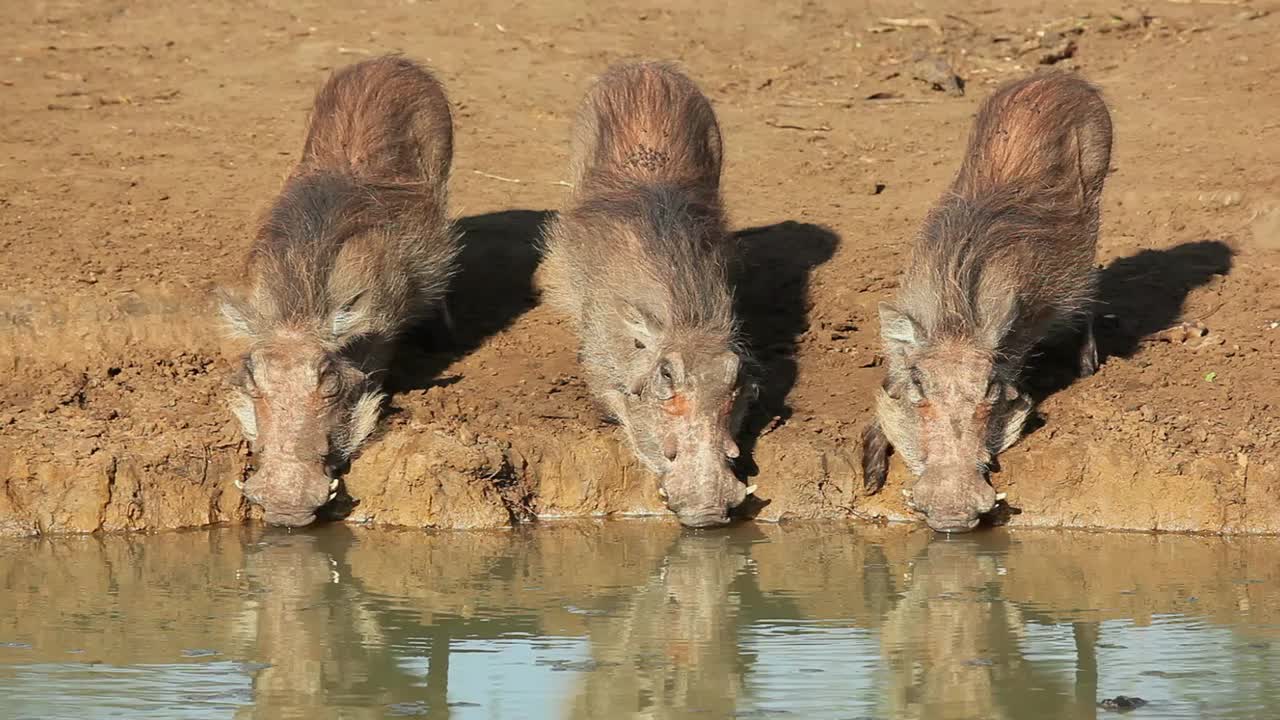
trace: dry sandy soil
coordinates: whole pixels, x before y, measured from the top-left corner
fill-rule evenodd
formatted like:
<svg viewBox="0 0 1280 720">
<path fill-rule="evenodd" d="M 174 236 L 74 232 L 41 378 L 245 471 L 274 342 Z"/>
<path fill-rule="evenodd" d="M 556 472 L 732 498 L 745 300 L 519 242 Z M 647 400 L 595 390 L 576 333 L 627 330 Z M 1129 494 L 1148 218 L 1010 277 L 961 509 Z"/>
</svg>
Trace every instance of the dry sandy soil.
<svg viewBox="0 0 1280 720">
<path fill-rule="evenodd" d="M 451 92 L 458 132 L 452 208 L 467 230 L 466 266 L 454 297 L 457 332 L 425 331 L 408 342 L 394 382 L 399 390 L 383 429 L 345 477 L 347 519 L 414 526 L 486 527 L 534 516 L 661 512 L 654 485 L 587 402 L 567 324 L 537 301 L 533 241 L 547 212 L 561 206 L 570 114 L 591 78 L 616 59 L 667 58 L 682 61 L 716 103 L 728 146 L 725 191 L 744 259 L 740 298 L 746 325 L 768 372 L 765 394 L 751 421 L 743 471 L 759 486 L 756 518 L 908 518 L 899 491 L 907 477 L 896 460 L 886 492 L 867 498 L 860 491 L 857 438 L 879 378 L 876 303 L 892 293 L 914 230 L 957 166 L 970 117 L 992 86 L 1050 63 L 1079 70 L 1106 89 L 1117 125 L 1113 172 L 1106 189 L 1101 244 L 1103 369 L 1081 382 L 1048 360 L 1028 380 L 1044 398 L 1042 423 L 1004 456 L 993 482 L 1012 504 L 1000 519 L 1014 524 L 1228 532 L 1280 532 L 1280 423 L 1276 419 L 1280 249 L 1280 5 L 1274 2 L 1028 3 L 743 1 L 721 3 L 376 1 L 357 11 L 311 2 L 173 4 L 169 2 L 47 2 L 0 14 L 0 385 L 0 534 L 170 528 L 252 517 L 233 485 L 249 456 L 221 399 L 228 354 L 210 317 L 210 291 L 238 274 L 254 222 L 299 154 L 310 95 L 333 69 L 385 51 L 405 52 L 436 67 Z M 963 93 L 931 85 L 923 58 L 941 58 L 964 80 Z"/>
</svg>

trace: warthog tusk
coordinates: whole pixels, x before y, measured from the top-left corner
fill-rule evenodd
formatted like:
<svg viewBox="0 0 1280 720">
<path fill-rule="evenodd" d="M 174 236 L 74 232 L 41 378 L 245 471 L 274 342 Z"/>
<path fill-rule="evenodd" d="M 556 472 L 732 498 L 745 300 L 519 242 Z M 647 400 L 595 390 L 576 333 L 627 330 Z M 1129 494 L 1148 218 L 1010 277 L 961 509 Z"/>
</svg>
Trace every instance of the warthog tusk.
<svg viewBox="0 0 1280 720">
<path fill-rule="evenodd" d="M 1007 494 L 1004 492 L 1000 492 L 995 494 L 995 499 L 997 502 L 1005 500 Z"/>
<path fill-rule="evenodd" d="M 233 482 L 236 488 L 242 490 L 244 489 L 244 483 L 241 479 L 237 479 Z"/>
<path fill-rule="evenodd" d="M 747 486 L 746 491 L 746 495 L 750 495 L 754 494 L 757 489 L 757 485 L 752 485 Z"/>
<path fill-rule="evenodd" d="M 668 498 L 667 492 L 662 487 L 658 488 L 658 493 L 664 500 Z"/>
<path fill-rule="evenodd" d="M 334 478 L 331 482 L 329 487 L 330 491 L 335 491 L 338 487 L 339 483 L 339 479 Z"/>
</svg>

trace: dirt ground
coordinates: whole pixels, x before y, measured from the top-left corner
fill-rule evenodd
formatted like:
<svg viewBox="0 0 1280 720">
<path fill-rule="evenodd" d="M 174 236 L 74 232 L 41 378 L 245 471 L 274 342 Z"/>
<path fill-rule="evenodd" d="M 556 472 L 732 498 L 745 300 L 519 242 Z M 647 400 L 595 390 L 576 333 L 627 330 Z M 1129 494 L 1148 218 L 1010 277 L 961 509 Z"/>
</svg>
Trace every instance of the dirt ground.
<svg viewBox="0 0 1280 720">
<path fill-rule="evenodd" d="M 1278 380 L 1280 233 L 1280 3 L 1168 0 L 1137 6 L 1091 0 L 1065 3 L 728 2 L 724 3 L 376 1 L 357 11 L 311 2 L 172 4 L 168 2 L 44 2 L 0 15 L 0 343 L 0 534 L 183 527 L 252 516 L 233 485 L 248 456 L 221 398 L 228 353 L 211 318 L 210 291 L 237 276 L 255 221 L 298 156 L 310 96 L 331 70 L 381 52 L 402 51 L 437 68 L 454 102 L 457 137 L 451 209 L 467 229 L 465 267 L 453 300 L 458 330 L 420 333 L 402 353 L 391 414 L 346 478 L 348 519 L 411 526 L 490 527 L 533 516 L 661 512 L 655 486 L 588 403 L 567 324 L 537 301 L 533 242 L 541 222 L 562 204 L 570 117 L 590 79 L 616 59 L 663 58 L 681 61 L 715 102 L 727 143 L 725 195 L 745 262 L 739 292 L 745 325 L 768 372 L 764 395 L 748 426 L 744 470 L 759 487 L 756 518 L 908 518 L 899 491 L 907 478 L 896 460 L 885 492 L 861 496 L 857 440 L 879 378 L 876 303 L 892 293 L 914 231 L 955 170 L 975 107 L 996 83 L 1051 65 L 1077 69 L 1104 88 L 1114 115 L 1117 145 L 1104 199 L 1100 341 L 1106 360 L 1098 375 L 1076 383 L 1053 362 L 1042 363 L 1028 381 L 1045 398 L 1036 428 L 1004 456 L 992 482 L 1009 496 L 1011 524 L 1231 532 L 1280 532 Z M 964 80 L 958 90 L 934 58 Z"/>
</svg>

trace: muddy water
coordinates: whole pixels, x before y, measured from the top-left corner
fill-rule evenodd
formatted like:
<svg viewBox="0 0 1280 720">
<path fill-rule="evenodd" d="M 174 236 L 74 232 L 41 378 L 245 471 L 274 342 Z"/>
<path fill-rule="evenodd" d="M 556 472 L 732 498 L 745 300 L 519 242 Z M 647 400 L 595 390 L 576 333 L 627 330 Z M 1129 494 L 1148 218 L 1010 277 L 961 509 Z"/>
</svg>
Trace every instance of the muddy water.
<svg viewBox="0 0 1280 720">
<path fill-rule="evenodd" d="M 1091 718 L 1109 715 L 1097 701 L 1123 694 L 1148 700 L 1130 718 L 1280 718 L 1280 541 L 998 530 L 950 540 L 908 528 L 853 528 L 843 525 L 747 526 L 721 532 L 689 533 L 659 522 L 545 524 L 503 533 L 421 533 L 337 527 L 291 533 L 249 528 L 139 536 L 58 538 L 0 543 L 0 718 L 603 718 L 642 717 L 955 718 Z"/>
</svg>

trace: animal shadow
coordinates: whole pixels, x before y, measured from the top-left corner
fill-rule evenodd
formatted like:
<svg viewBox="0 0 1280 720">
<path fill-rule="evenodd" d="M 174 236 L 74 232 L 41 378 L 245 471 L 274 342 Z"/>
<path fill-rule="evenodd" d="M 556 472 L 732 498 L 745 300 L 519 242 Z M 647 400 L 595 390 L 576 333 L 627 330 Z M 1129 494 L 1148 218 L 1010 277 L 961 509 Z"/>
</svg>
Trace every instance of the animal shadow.
<svg viewBox="0 0 1280 720">
<path fill-rule="evenodd" d="M 449 323 L 438 317 L 422 324 L 402 340 L 387 384 L 391 392 L 400 392 L 456 382 L 457 378 L 441 378 L 440 374 L 454 362 L 480 347 L 486 339 L 511 325 L 517 318 L 536 304 L 533 276 L 540 259 L 537 244 L 541 228 L 551 215 L 549 211 L 509 210 L 463 218 L 458 223 L 463 236 L 459 272 L 454 278 L 447 299 Z"/>
<path fill-rule="evenodd" d="M 479 347 L 487 338 L 504 329 L 536 303 L 532 277 L 540 259 L 537 244 L 541 226 L 551 216 L 547 211 L 510 210 L 463 218 L 457 222 L 462 235 L 459 269 L 446 300 L 450 322 L 438 317 L 419 324 L 401 338 L 384 386 L 391 394 L 453 384 L 459 377 L 440 377 L 441 373 L 454 362 Z M 336 496 L 316 513 L 321 521 L 341 521 L 350 515 L 360 502 L 348 493 L 345 480 L 354 458 L 333 457 L 333 476 L 340 481 Z M 395 406 L 384 408 L 384 419 L 399 412 Z M 385 431 L 385 425 L 380 424 L 371 441 Z"/>
<path fill-rule="evenodd" d="M 1110 357 L 1131 357 L 1138 351 L 1144 339 L 1176 324 L 1182 317 L 1186 299 L 1193 290 L 1210 282 L 1214 276 L 1227 274 L 1232 270 L 1234 251 L 1226 243 L 1216 240 L 1200 240 L 1181 244 L 1170 248 L 1145 250 L 1131 256 L 1114 260 L 1100 273 L 1098 302 L 1094 326 L 1100 361 Z M 1042 399 L 1070 386 L 1078 378 L 1073 355 L 1060 345 L 1048 345 L 1040 350 L 1032 361 L 1029 375 L 1031 390 Z"/>
<path fill-rule="evenodd" d="M 740 230 L 735 236 L 739 261 L 734 270 L 736 309 L 759 373 L 760 383 L 758 401 L 745 420 L 740 440 L 741 453 L 740 467 L 749 477 L 759 472 L 752 458 L 756 440 L 776 415 L 786 420 L 789 415 L 786 399 L 797 378 L 796 341 L 808 328 L 809 281 L 811 272 L 833 256 L 841 240 L 833 231 L 817 225 L 787 221 L 777 224 Z"/>
</svg>

